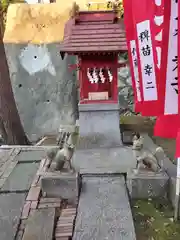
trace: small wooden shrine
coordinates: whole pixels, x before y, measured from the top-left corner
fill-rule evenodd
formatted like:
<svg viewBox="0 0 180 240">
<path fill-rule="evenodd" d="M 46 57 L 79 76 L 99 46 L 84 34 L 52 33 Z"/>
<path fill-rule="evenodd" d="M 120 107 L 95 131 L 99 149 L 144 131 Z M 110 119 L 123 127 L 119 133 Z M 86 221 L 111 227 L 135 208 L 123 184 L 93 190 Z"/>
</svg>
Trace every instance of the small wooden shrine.
<svg viewBox="0 0 180 240">
<path fill-rule="evenodd" d="M 77 4 L 74 8 L 74 13 L 65 26 L 64 35 L 64 39 L 60 51 L 62 58 L 66 54 L 78 56 L 78 64 L 71 67 L 77 69 L 78 69 L 80 90 L 79 111 L 80 115 L 80 132 L 85 136 L 88 130 L 92 135 L 98 130 L 99 134 L 106 134 L 101 132 L 102 125 L 105 124 L 106 128 L 109 120 L 107 113 L 111 110 L 111 118 L 113 110 L 117 113 L 116 118 L 115 131 L 117 131 L 119 127 L 118 104 L 118 68 L 125 64 L 118 63 L 118 54 L 127 51 L 126 39 L 125 34 L 124 25 L 122 19 L 119 19 L 117 11 L 78 11 Z M 106 112 L 107 120 L 103 119 L 102 111 Z M 84 115 L 92 113 L 90 120 Z M 121 140 L 119 138 L 112 142 L 118 143 L 116 142 Z M 100 123 L 100 128 L 94 127 L 95 123 L 97 127 Z M 86 119 L 86 123 L 82 122 Z M 83 126 L 85 123 L 85 129 Z M 108 129 L 106 129 L 107 133 Z"/>
</svg>

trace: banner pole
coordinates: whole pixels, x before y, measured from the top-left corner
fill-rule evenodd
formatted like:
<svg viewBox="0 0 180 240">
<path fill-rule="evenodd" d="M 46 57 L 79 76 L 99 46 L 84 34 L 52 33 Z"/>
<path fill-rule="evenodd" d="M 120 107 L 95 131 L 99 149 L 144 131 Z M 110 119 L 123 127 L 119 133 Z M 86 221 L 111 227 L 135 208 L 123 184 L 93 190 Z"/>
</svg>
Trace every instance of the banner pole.
<svg viewBox="0 0 180 240">
<path fill-rule="evenodd" d="M 177 221 L 179 218 L 179 212 L 180 196 L 180 158 L 178 158 L 177 161 L 177 173 L 176 186 L 176 190 L 175 201 L 174 216 L 174 221 Z"/>
</svg>

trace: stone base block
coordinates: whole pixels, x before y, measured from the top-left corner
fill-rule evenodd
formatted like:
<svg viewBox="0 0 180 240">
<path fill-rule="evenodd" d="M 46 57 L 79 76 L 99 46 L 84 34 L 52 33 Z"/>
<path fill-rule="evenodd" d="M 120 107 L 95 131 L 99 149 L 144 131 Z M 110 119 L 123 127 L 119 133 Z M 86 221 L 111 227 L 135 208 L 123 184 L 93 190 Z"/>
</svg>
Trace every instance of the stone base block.
<svg viewBox="0 0 180 240">
<path fill-rule="evenodd" d="M 108 147 L 117 147 L 122 146 L 122 143 L 120 135 L 119 112 L 119 108 L 118 104 L 107 104 L 103 103 L 105 104 L 79 104 L 79 124 L 80 128 L 79 131 L 79 135 L 80 135 L 77 147 L 79 149 L 89 149 L 101 147 L 107 148 Z"/>
<path fill-rule="evenodd" d="M 54 198 L 60 198 L 68 201 L 68 203 L 75 205 L 78 203 L 78 200 L 80 192 L 80 188 L 81 184 L 80 175 L 76 173 L 75 174 L 67 173 L 47 173 L 42 177 L 41 182 L 41 184 L 42 194 L 47 197 Z"/>
<path fill-rule="evenodd" d="M 168 175 L 164 172 L 156 173 L 145 171 L 136 175 L 133 171 L 132 171 L 127 174 L 127 185 L 131 198 L 136 199 L 144 199 L 151 198 L 153 199 L 161 197 L 167 197 L 168 189 L 168 185 L 169 179 Z"/>
</svg>

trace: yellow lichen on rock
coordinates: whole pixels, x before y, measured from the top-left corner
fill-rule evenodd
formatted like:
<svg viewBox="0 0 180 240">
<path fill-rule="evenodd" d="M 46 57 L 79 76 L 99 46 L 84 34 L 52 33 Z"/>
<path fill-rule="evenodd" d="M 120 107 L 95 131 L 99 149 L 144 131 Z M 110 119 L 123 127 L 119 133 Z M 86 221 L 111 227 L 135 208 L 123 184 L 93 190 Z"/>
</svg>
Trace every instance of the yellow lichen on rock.
<svg viewBox="0 0 180 240">
<path fill-rule="evenodd" d="M 28 4 L 24 3 L 16 4 L 10 4 L 8 8 L 7 15 L 7 19 L 4 36 L 4 43 L 32 43 L 37 44 L 58 42 L 62 41 L 64 32 L 64 26 L 66 22 L 69 18 L 70 13 L 74 0 L 57 0 L 57 3 L 45 4 Z M 80 10 L 88 10 L 87 4 L 88 2 L 87 0 L 75 0 L 76 4 L 80 7 Z M 106 7 L 106 0 L 99 0 L 98 2 L 104 3 Z M 91 0 L 90 2 L 96 2 L 96 0 Z M 92 10 L 91 7 L 89 10 Z"/>
<path fill-rule="evenodd" d="M 7 19 L 5 31 L 4 36 L 4 43 L 32 43 L 36 44 L 47 43 L 58 42 L 62 41 L 64 29 L 64 25 L 68 18 L 68 14 L 70 10 L 70 6 L 62 11 L 61 5 L 56 3 L 50 4 L 13 4 L 9 6 L 7 14 Z"/>
</svg>

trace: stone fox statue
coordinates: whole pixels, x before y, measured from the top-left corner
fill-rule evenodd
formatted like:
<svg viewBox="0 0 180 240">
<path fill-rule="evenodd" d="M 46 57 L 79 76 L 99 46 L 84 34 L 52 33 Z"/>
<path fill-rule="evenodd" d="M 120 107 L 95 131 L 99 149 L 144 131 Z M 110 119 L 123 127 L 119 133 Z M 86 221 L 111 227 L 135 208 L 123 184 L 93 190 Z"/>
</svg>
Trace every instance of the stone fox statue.
<svg viewBox="0 0 180 240">
<path fill-rule="evenodd" d="M 152 153 L 147 150 L 143 148 L 143 137 L 139 134 L 135 134 L 133 140 L 133 146 L 132 148 L 136 158 L 137 162 L 136 169 L 137 174 L 141 168 L 145 168 L 146 167 L 152 171 L 154 172 L 158 172 L 162 170 L 161 168 L 163 164 L 162 162 L 160 163 L 159 163 L 157 158 L 158 154 L 159 156 L 163 162 L 164 153 L 163 149 L 160 147 L 158 147 L 156 148 L 154 153 Z"/>
<path fill-rule="evenodd" d="M 73 155 L 75 146 L 73 144 L 66 142 L 65 142 L 63 147 L 62 149 L 56 148 L 52 148 L 47 151 L 47 154 L 48 158 L 53 162 L 51 163 L 55 163 L 55 165 L 54 170 L 59 171 L 61 171 L 63 168 L 66 161 L 68 164 L 68 169 L 73 172 L 75 172 L 75 170 L 72 165 L 71 163 L 71 159 Z"/>
</svg>

